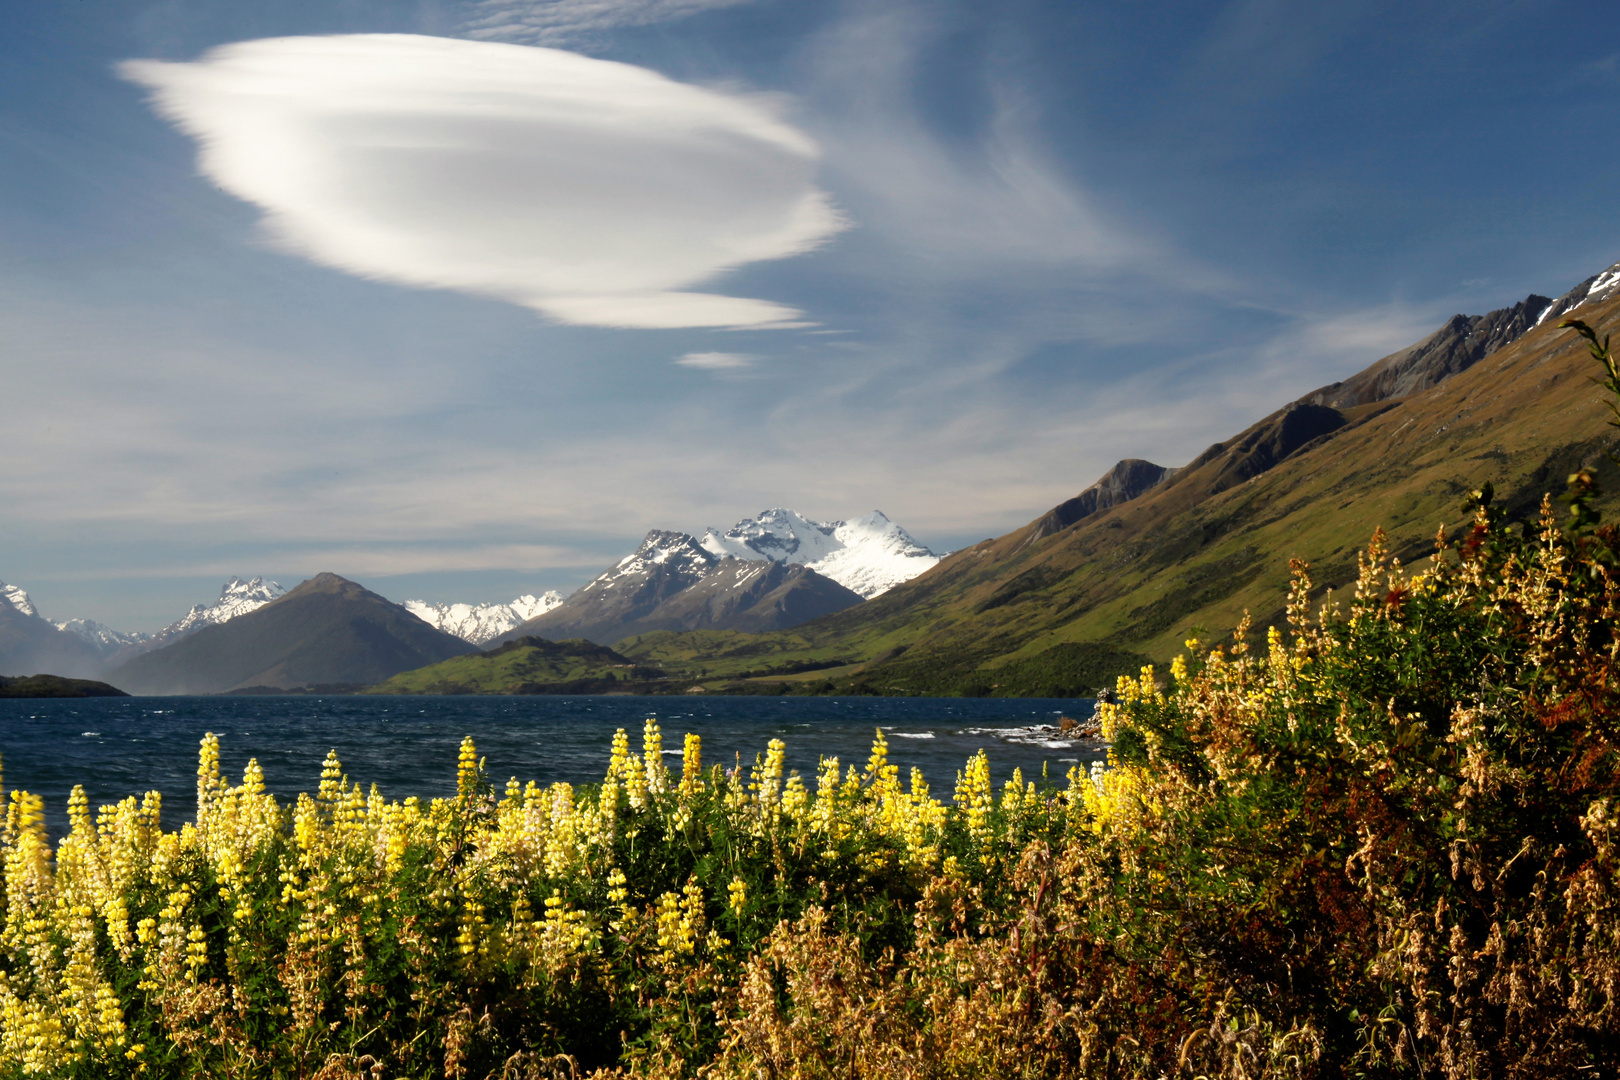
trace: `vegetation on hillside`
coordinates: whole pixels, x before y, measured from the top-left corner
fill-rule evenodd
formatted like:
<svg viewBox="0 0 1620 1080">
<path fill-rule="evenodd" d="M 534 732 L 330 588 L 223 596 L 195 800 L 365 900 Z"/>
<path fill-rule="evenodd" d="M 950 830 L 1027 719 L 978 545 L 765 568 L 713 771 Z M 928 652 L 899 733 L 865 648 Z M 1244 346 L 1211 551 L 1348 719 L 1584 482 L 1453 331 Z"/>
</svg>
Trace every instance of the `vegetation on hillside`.
<svg viewBox="0 0 1620 1080">
<path fill-rule="evenodd" d="M 972 668 L 971 680 L 990 685 L 1016 681 L 1004 671 L 1063 644 L 1103 643 L 1167 663 L 1193 628 L 1225 629 L 1251 610 L 1257 631 L 1282 623 L 1290 557 L 1310 560 L 1320 583 L 1344 586 L 1356 580 L 1356 551 L 1377 526 L 1386 529 L 1390 551 L 1409 562 L 1427 555 L 1439 522 L 1457 523 L 1456 503 L 1488 480 L 1498 487 L 1496 503 L 1510 519 L 1534 522 L 1543 492 L 1560 489 L 1568 475 L 1589 468 L 1598 486 L 1597 506 L 1620 508 L 1620 471 L 1608 455 L 1617 441 L 1587 374 L 1590 361 L 1575 338 L 1549 321 L 1483 361 L 1407 398 L 1339 409 L 1344 423 L 1296 445 L 1298 433 L 1274 446 L 1290 424 L 1287 408 L 1218 445 L 1143 495 L 1048 534 L 1043 518 L 1015 532 L 955 553 L 930 572 L 848 611 L 744 643 L 714 634 L 651 635 L 616 647 L 639 660 L 702 679 L 732 677 L 744 669 L 759 677 L 812 662 L 850 666 L 828 679 L 844 693 L 860 678 L 869 686 L 927 685 L 928 692 L 952 692 L 959 671 Z M 1594 326 L 1612 323 L 1620 312 L 1620 295 L 1579 309 Z"/>
<path fill-rule="evenodd" d="M 0 698 L 124 697 L 130 695 L 104 682 L 45 674 L 14 677 L 0 676 Z"/>
<path fill-rule="evenodd" d="M 589 693 L 609 691 L 664 678 L 664 671 L 638 664 L 609 648 L 581 639 L 556 642 L 528 635 L 483 652 L 454 658 L 396 675 L 362 692 L 374 694 L 498 694 Z"/>
<path fill-rule="evenodd" d="M 1120 682 L 1121 703 L 1103 708 L 1111 766 L 1055 790 L 1016 780 L 996 797 L 982 756 L 960 773 L 953 806 L 934 798 L 919 774 L 903 784 L 880 737 L 864 770 L 829 762 L 808 782 L 784 772 L 777 742 L 743 775 L 705 767 L 690 736 L 679 776 L 665 771 L 661 733 L 650 723 L 639 756 L 620 733 L 600 788 L 490 786 L 468 742 L 456 799 L 394 803 L 350 784 L 330 758 L 317 793 L 285 808 L 264 792 L 256 765 L 232 788 L 218 777 L 218 741 L 203 744 L 196 824 L 162 832 L 155 794 L 92 812 L 78 792 L 70 805 L 72 829 L 51 858 L 36 797 L 12 792 L 6 825 L 0 1066 L 19 1076 L 574 1076 L 596 1068 L 643 1076 L 1444 1076 L 1609 1074 L 1620 1067 L 1620 695 L 1615 679 L 1620 595 L 1611 530 L 1559 531 L 1551 505 L 1530 537 L 1501 528 L 1482 497 L 1468 538 L 1411 576 L 1372 545 L 1348 605 L 1329 600 L 1312 616 L 1309 576 L 1297 566 L 1287 631 L 1262 648 L 1193 642 L 1162 683 L 1150 669 Z"/>
<path fill-rule="evenodd" d="M 1296 560 L 1282 624 L 1256 643 L 1246 623 L 1225 641 L 1188 640 L 1163 677 L 1150 667 L 1118 681 L 1119 702 L 1100 706 L 1110 761 L 1057 787 L 1015 779 L 996 795 L 982 754 L 966 764 L 949 805 L 891 765 L 880 733 L 864 769 L 824 761 L 815 778 L 786 774 L 777 740 L 745 771 L 703 766 L 699 741 L 688 735 L 679 774 L 666 770 L 661 731 L 649 721 L 639 755 L 620 732 L 600 787 L 489 785 L 474 746 L 464 743 L 455 799 L 393 802 L 351 784 L 330 757 L 316 794 L 279 806 L 253 763 L 235 788 L 219 777 L 217 739 L 203 740 L 196 822 L 164 833 L 156 794 L 91 811 L 80 790 L 70 802 L 71 833 L 51 852 L 36 796 L 12 792 L 3 831 L 6 914 L 0 933 L 0 1073 L 22 1077 L 693 1077 L 1439 1077 L 1620 1075 L 1620 531 L 1598 519 L 1591 473 L 1568 477 L 1565 524 L 1550 497 L 1529 526 L 1511 524 L 1488 488 L 1470 495 L 1471 522 L 1413 574 L 1374 535 L 1348 596 L 1322 595 Z M 1580 326 L 1615 392 L 1620 380 L 1606 343 Z"/>
</svg>

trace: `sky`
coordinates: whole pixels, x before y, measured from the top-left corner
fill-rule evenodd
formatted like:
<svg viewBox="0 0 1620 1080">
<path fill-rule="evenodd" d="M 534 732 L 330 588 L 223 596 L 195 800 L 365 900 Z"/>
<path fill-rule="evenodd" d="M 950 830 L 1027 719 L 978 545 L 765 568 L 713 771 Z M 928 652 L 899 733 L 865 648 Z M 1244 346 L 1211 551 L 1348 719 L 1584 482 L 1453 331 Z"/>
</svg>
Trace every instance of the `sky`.
<svg viewBox="0 0 1620 1080">
<path fill-rule="evenodd" d="M 983 0 L 331 0 L 78 0 L 18 7 L 0 43 L 0 579 L 27 589 L 43 614 L 152 631 L 216 595 L 225 577 L 263 575 L 287 585 L 332 570 L 396 599 L 480 602 L 581 585 L 656 528 L 699 532 L 781 505 L 825 521 L 881 510 L 938 552 L 1008 532 L 1075 494 L 1124 456 L 1177 465 L 1285 403 L 1426 335 L 1449 317 L 1559 293 L 1620 259 L 1620 9 L 1611 3 Z"/>
</svg>

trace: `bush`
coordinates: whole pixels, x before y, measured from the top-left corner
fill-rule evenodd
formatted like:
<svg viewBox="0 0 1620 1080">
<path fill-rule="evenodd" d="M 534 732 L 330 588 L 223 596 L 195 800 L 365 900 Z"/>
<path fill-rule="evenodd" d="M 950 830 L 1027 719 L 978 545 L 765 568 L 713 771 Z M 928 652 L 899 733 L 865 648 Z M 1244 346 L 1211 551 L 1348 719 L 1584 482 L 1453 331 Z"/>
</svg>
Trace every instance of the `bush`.
<svg viewBox="0 0 1620 1080">
<path fill-rule="evenodd" d="M 1042 797 L 1016 776 L 996 802 L 982 754 L 960 776 L 956 810 L 931 797 L 919 772 L 903 784 L 880 732 L 864 770 L 825 760 L 812 790 L 782 767 L 786 748 L 776 740 L 748 772 L 702 768 L 700 740 L 688 735 L 680 775 L 665 771 L 661 731 L 649 720 L 639 755 L 619 732 L 604 782 L 596 789 L 511 783 L 497 796 L 469 739 L 463 746 L 456 799 L 391 802 L 351 784 L 330 756 L 316 794 L 283 808 L 266 792 L 256 763 L 234 787 L 220 779 L 216 738 L 202 742 L 196 822 L 161 832 L 156 793 L 91 811 L 77 788 L 70 803 L 71 831 L 51 857 L 36 796 L 12 792 L 4 835 L 6 910 L 0 983 L 0 1067 L 12 1074 L 63 1076 L 425 1076 L 545 1075 L 613 1065 L 656 1076 L 753 1058 L 743 1006 L 771 976 L 771 957 L 798 956 L 810 942 L 832 961 L 878 972 L 917 949 L 919 911 L 947 907 L 964 927 L 977 927 L 1010 901 L 1000 882 L 1032 837 L 1060 838 L 1066 826 L 1067 802 Z"/>
<path fill-rule="evenodd" d="M 91 811 L 75 790 L 69 835 L 50 852 L 37 797 L 12 792 L 3 834 L 6 911 L 0 934 L 0 1071 L 16 1076 L 461 1077 L 897 1077 L 1516 1077 L 1620 1075 L 1620 533 L 1596 521 L 1591 473 L 1570 476 L 1566 532 L 1546 499 L 1532 527 L 1505 525 L 1487 487 L 1474 495 L 1472 530 L 1414 575 L 1389 558 L 1375 535 L 1350 598 L 1318 597 L 1298 563 L 1282 629 L 1253 644 L 1246 621 L 1226 644 L 1190 640 L 1164 681 L 1146 666 L 1100 706 L 1110 761 L 1052 791 L 1014 779 L 996 799 L 982 753 L 959 774 L 953 807 L 933 798 L 918 772 L 903 786 L 880 734 L 864 771 L 824 761 L 812 789 L 784 770 L 777 740 L 747 774 L 702 768 L 700 743 L 689 735 L 679 778 L 665 771 L 660 731 L 650 721 L 638 756 L 620 731 L 601 787 L 489 785 L 471 741 L 464 744 L 456 799 L 392 803 L 350 784 L 330 757 L 316 794 L 279 807 L 253 764 L 236 788 L 220 780 L 216 740 L 203 740 L 195 823 L 162 833 L 156 794 Z M 1581 326 L 1615 394 L 1620 381 L 1606 343 Z"/>
</svg>

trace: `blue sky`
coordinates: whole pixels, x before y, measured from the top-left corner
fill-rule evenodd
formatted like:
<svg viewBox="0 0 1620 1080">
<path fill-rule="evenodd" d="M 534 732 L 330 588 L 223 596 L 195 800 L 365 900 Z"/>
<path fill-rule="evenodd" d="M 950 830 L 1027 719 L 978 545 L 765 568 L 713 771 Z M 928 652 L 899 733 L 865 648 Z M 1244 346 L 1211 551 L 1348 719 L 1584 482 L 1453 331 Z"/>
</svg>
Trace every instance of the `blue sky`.
<svg viewBox="0 0 1620 1080">
<path fill-rule="evenodd" d="M 881 510 L 940 551 L 1010 530 L 1078 491 L 1122 456 L 1178 464 L 1284 402 L 1419 338 L 1448 317 L 1564 290 L 1620 258 L 1620 9 L 1601 3 L 1155 3 L 743 0 L 497 0 L 461 3 L 84 2 L 23 5 L 0 40 L 0 507 L 0 578 L 28 589 L 45 615 L 151 630 L 215 594 L 227 575 L 266 574 L 289 584 L 326 569 L 398 598 L 483 601 L 580 584 L 654 527 L 699 531 L 781 504 L 823 519 Z"/>
</svg>

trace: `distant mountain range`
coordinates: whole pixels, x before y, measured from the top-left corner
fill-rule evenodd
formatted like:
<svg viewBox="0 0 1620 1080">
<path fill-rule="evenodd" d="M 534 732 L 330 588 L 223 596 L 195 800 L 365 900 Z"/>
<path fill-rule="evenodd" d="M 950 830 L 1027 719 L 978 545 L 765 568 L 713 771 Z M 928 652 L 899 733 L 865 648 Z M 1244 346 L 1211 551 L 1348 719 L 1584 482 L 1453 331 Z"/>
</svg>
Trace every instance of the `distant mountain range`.
<svg viewBox="0 0 1620 1080">
<path fill-rule="evenodd" d="M 814 681 L 829 693 L 1069 693 L 1101 685 L 1139 661 L 1170 659 L 1188 633 L 1225 635 L 1248 610 L 1260 629 L 1281 619 L 1290 556 L 1309 560 L 1318 585 L 1341 585 L 1354 579 L 1356 554 L 1378 526 L 1387 531 L 1393 551 L 1408 562 L 1430 553 L 1437 525 L 1464 526 L 1463 495 L 1491 480 L 1506 511 L 1524 518 L 1577 467 L 1593 467 L 1612 514 L 1620 475 L 1608 453 L 1616 447 L 1585 345 L 1557 322 L 1571 313 L 1609 334 L 1620 316 L 1620 263 L 1553 300 L 1537 295 L 1483 316 L 1456 316 L 1422 341 L 1382 358 L 1354 376 L 1304 395 L 1175 470 L 1141 460 L 1123 460 L 1095 484 L 1012 533 L 952 554 L 931 570 L 867 602 L 785 631 L 748 636 L 704 631 L 648 634 L 615 647 L 632 660 L 711 686 L 728 679 Z"/>
<path fill-rule="evenodd" d="M 404 601 L 405 608 L 433 626 L 475 644 L 484 644 L 497 638 L 521 624 L 561 605 L 564 601 L 563 595 L 555 591 L 549 591 L 540 596 L 525 594 L 505 604 L 429 603 L 418 600 Z"/>
<path fill-rule="evenodd" d="M 1078 694 L 1144 661 L 1168 659 L 1188 632 L 1223 633 L 1248 609 L 1261 627 L 1280 618 L 1289 557 L 1310 559 L 1318 584 L 1344 583 L 1354 576 L 1356 552 L 1377 526 L 1387 530 L 1393 550 L 1408 562 L 1427 553 L 1437 524 L 1461 525 L 1460 496 L 1490 479 L 1509 513 L 1524 515 L 1578 467 L 1594 467 L 1612 508 L 1620 474 L 1606 452 L 1615 448 L 1584 347 L 1556 322 L 1572 312 L 1608 333 L 1620 314 L 1620 263 L 1553 300 L 1539 295 L 1482 316 L 1457 315 L 1423 340 L 1291 402 L 1176 469 L 1131 458 L 1019 530 L 944 557 L 929 551 L 879 512 L 848 522 L 818 522 L 780 507 L 702 536 L 654 529 L 635 551 L 568 597 L 526 595 L 506 604 L 397 604 L 328 573 L 287 592 L 260 578 L 230 580 L 216 604 L 201 605 L 156 635 L 126 635 L 88 620 L 46 621 L 22 589 L 0 582 L 0 675 L 103 676 L 116 687 L 142 693 L 212 693 L 251 688 L 373 684 L 464 656 L 430 675 L 395 678 L 390 687 L 506 688 L 636 684 L 663 674 L 670 688 L 743 686 L 786 680 L 825 692 Z"/>
<path fill-rule="evenodd" d="M 87 678 L 98 674 L 104 664 L 101 652 L 78 637 L 63 632 L 39 615 L 27 593 L 20 588 L 0 582 L 0 676 L 23 676 L 50 674 L 74 678 Z"/>
<path fill-rule="evenodd" d="M 867 600 L 934 567 L 942 557 L 920 544 L 878 510 L 852 521 L 817 522 L 789 510 L 777 507 L 740 522 L 724 533 L 710 527 L 699 544 L 704 550 L 722 559 L 764 560 L 804 566 L 841 585 Z"/>
<path fill-rule="evenodd" d="M 218 623 L 201 627 L 170 645 L 139 655 L 106 673 L 107 682 L 136 694 L 208 694 L 263 687 L 285 688 L 344 684 L 353 687 L 378 683 L 398 673 L 475 651 L 470 643 L 430 626 L 403 607 L 331 573 L 322 573 L 272 601 Z"/>
<path fill-rule="evenodd" d="M 932 568 L 941 559 L 877 510 L 852 522 L 817 522 L 780 507 L 740 522 L 724 533 L 711 527 L 700 541 L 686 532 L 651 530 L 636 550 L 555 607 L 493 638 L 496 643 L 527 636 L 558 640 L 580 638 L 608 646 L 631 636 L 666 630 L 728 630 L 758 632 L 786 629 L 858 604 Z"/>
<path fill-rule="evenodd" d="M 786 628 L 860 602 L 932 567 L 941 559 L 878 511 L 852 521 L 815 522 L 787 509 L 772 509 L 722 532 L 711 527 L 700 541 L 685 533 L 652 532 L 641 548 L 567 599 L 559 591 L 523 595 L 503 604 L 406 601 L 402 608 L 432 627 L 475 645 L 488 645 L 528 634 L 550 637 L 584 637 L 603 642 L 662 629 L 732 629 L 755 632 Z M 25 590 L 0 583 L 0 600 L 10 612 L 0 633 L 0 673 L 54 670 L 77 675 L 99 674 L 126 667 L 137 657 L 169 648 L 203 629 L 224 624 L 266 606 L 286 593 L 277 582 L 254 577 L 229 579 L 214 604 L 196 604 L 187 614 L 156 633 L 125 633 L 91 619 L 72 619 L 51 623 L 39 616 Z"/>
</svg>

